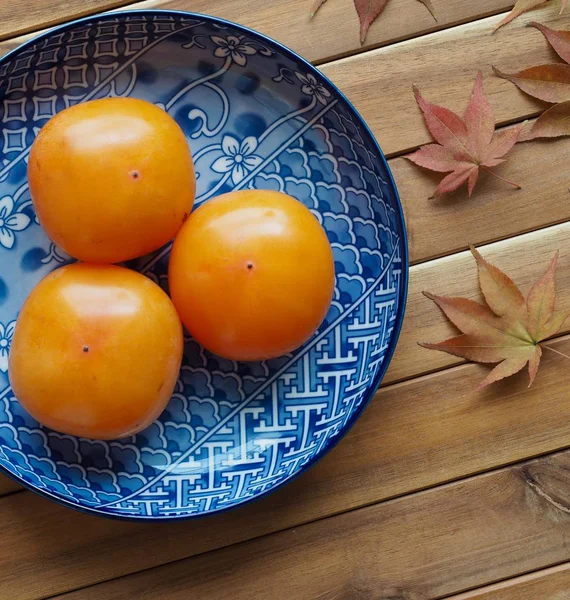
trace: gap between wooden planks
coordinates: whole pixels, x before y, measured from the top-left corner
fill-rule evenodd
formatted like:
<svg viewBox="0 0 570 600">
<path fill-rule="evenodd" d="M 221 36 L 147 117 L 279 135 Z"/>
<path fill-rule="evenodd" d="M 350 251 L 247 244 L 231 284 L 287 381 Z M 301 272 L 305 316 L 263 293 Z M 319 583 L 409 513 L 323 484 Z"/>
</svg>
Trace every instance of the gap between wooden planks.
<svg viewBox="0 0 570 600">
<path fill-rule="evenodd" d="M 354 598 L 433 600 L 487 583 L 565 561 L 569 559 L 570 518 L 567 500 L 570 490 L 570 450 L 382 504 L 365 508 L 136 574 L 62 596 L 62 600 L 148 600 L 160 597 L 174 600 L 192 598 L 235 600 L 263 597 L 271 589 L 271 600 L 326 600 Z"/>
<path fill-rule="evenodd" d="M 187 522 L 156 524 L 115 522 L 71 511 L 30 493 L 20 493 L 0 500 L 0 587 L 8 598 L 33 599 L 85 586 L 300 525 L 453 480 L 570 446 L 570 405 L 562 373 L 567 373 L 563 358 L 545 351 L 544 362 L 535 385 L 528 391 L 525 377 L 519 377 L 484 392 L 475 391 L 487 368 L 472 363 L 382 389 L 341 444 L 302 477 L 268 497 L 250 505 L 214 517 Z M 448 507 L 447 519 L 466 518 L 480 510 L 484 497 L 469 503 L 466 495 L 463 510 L 453 517 L 457 507 Z M 404 496 L 398 502 L 402 508 L 392 527 L 414 518 L 416 500 Z M 419 523 L 403 530 L 396 543 L 416 548 L 418 540 L 409 536 Z M 489 530 L 509 530 L 514 526 L 497 516 L 487 523 Z M 437 536 L 423 540 L 425 556 L 430 554 L 429 541 L 435 546 L 452 542 Z M 570 353 L 570 337 L 551 343 L 562 352 Z M 525 565 L 504 577 L 552 563 Z M 470 586 L 464 585 L 448 592 L 455 592 Z M 235 568 L 242 569 L 242 556 Z M 436 566 L 427 564 L 427 572 Z M 488 567 L 481 564 L 481 574 Z"/>
<path fill-rule="evenodd" d="M 332 57 L 361 51 L 366 48 L 393 43 L 398 40 L 418 36 L 429 32 L 505 11 L 513 5 L 512 0 L 480 0 L 475 3 L 466 3 L 462 0 L 433 0 L 439 21 L 434 21 L 426 9 L 415 0 L 398 0 L 387 7 L 382 16 L 371 28 L 364 47 L 359 44 L 359 24 L 352 0 L 331 0 L 312 21 L 308 16 L 312 0 L 217 0 L 151 0 L 129 3 L 123 0 L 18 0 L 18 2 L 0 4 L 0 40 L 9 37 L 119 6 L 123 9 L 148 9 L 183 10 L 207 14 L 238 22 L 279 40 L 299 53 L 309 60 L 322 62 Z"/>
<path fill-rule="evenodd" d="M 570 563 L 565 563 L 554 567 L 534 572 L 529 574 L 465 593 L 448 597 L 448 600 L 567 600 L 570 596 Z"/>
</svg>

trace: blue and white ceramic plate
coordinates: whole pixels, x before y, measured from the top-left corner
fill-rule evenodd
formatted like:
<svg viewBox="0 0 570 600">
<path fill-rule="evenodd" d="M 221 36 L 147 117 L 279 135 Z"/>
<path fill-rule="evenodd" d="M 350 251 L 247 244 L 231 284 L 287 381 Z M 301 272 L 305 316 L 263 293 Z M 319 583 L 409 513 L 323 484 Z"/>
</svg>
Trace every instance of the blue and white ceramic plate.
<svg viewBox="0 0 570 600">
<path fill-rule="evenodd" d="M 0 59 L 0 467 L 27 487 L 65 505 L 100 515 L 137 519 L 177 519 L 218 512 L 263 496 L 307 469 L 343 436 L 373 395 L 389 363 L 402 322 L 407 282 L 407 247 L 402 211 L 388 165 L 368 128 L 344 96 L 310 64 L 276 42 L 243 27 L 206 16 L 166 11 L 132 11 L 88 18 L 54 29 Z M 197 175 L 197 205 L 229 190 L 258 188 L 279 190 L 294 196 L 310 208 L 326 230 L 335 254 L 336 284 L 333 304 L 323 325 L 300 350 L 276 360 L 240 364 L 213 356 L 188 336 L 182 370 L 171 401 L 159 420 L 137 436 L 108 443 L 59 434 L 40 425 L 23 410 L 9 388 L 7 360 L 16 318 L 27 294 L 43 275 L 71 260 L 48 240 L 35 218 L 26 178 L 26 159 L 36 133 L 54 114 L 73 104 L 108 96 L 133 96 L 151 101 L 171 114 L 184 129 L 193 153 Z M 167 288 L 168 247 L 129 264 Z"/>
</svg>

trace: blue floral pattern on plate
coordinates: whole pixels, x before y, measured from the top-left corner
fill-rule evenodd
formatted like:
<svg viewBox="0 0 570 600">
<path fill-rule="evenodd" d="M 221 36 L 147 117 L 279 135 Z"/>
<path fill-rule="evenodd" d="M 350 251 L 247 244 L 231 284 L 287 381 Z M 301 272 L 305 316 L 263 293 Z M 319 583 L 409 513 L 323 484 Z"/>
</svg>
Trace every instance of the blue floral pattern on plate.
<svg viewBox="0 0 570 600">
<path fill-rule="evenodd" d="M 0 467 L 30 488 L 64 504 L 102 515 L 136 519 L 183 518 L 227 509 L 266 494 L 308 468 L 347 431 L 375 391 L 391 357 L 402 319 L 407 281 L 407 250 L 402 212 L 387 164 L 366 126 L 342 94 L 311 65 L 278 44 L 245 28 L 209 17 L 165 11 L 132 11 L 88 18 L 53 30 L 15 50 L 0 61 L 0 330 Z M 193 153 L 197 177 L 196 206 L 218 194 L 237 189 L 275 189 L 292 195 L 308 206 L 323 225 L 333 246 L 337 278 L 333 303 L 324 323 L 303 348 L 276 360 L 241 364 L 209 354 L 188 336 L 180 376 L 168 408 L 150 428 L 130 438 L 106 442 L 77 438 L 46 429 L 28 415 L 14 397 L 7 378 L 7 360 L 16 319 L 26 295 L 43 275 L 72 260 L 46 238 L 35 217 L 25 174 L 28 151 L 40 128 L 57 112 L 76 103 L 108 96 L 132 96 L 147 99 L 171 114 L 186 132 Z M 169 246 L 129 264 L 166 289 Z"/>
</svg>

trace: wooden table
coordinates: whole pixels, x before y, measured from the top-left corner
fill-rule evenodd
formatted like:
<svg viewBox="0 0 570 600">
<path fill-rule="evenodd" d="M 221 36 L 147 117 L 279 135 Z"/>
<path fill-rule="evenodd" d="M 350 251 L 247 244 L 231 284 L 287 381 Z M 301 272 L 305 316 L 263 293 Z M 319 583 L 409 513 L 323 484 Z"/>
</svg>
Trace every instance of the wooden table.
<svg viewBox="0 0 570 600">
<path fill-rule="evenodd" d="M 401 155 L 430 140 L 410 89 L 417 83 L 427 98 L 461 112 L 465 107 L 477 69 L 484 69 L 485 86 L 500 126 L 536 116 L 545 106 L 522 94 L 512 84 L 491 75 L 491 63 L 506 71 L 555 60 L 540 32 L 525 26 L 534 20 L 570 30 L 570 14 L 560 17 L 556 0 L 491 36 L 492 28 L 513 4 L 513 0 L 433 0 L 439 23 L 415 0 L 391 0 L 383 16 L 372 26 L 364 48 L 359 45 L 357 19 L 351 0 L 329 0 L 312 22 L 308 18 L 310 0 L 150 0 L 132 4 L 136 8 L 188 9 L 240 22 L 274 37 L 314 62 L 347 94 L 370 125 L 390 160 L 406 212 L 412 262 L 407 313 L 399 345 L 382 388 L 345 440 L 307 474 L 264 500 L 216 517 L 187 522 L 151 525 L 110 521 L 70 511 L 0 478 L 0 599 L 9 600 L 49 598 L 112 600 L 241 600 L 424 600 L 448 597 L 457 600 L 570 600 L 570 403 L 567 384 L 568 364 L 553 353 L 546 354 L 535 385 L 528 391 L 526 375 L 514 377 L 483 392 L 475 391 L 487 368 L 418 347 L 417 340 L 441 340 L 453 332 L 435 306 L 421 295 L 422 290 L 479 298 L 473 259 L 465 250 L 469 242 L 482 246 L 484 255 L 511 274 L 526 289 L 542 271 L 556 249 L 562 250 L 557 280 L 559 309 L 570 309 L 570 140 L 520 144 L 499 173 L 524 185 L 517 193 L 496 180 L 484 178 L 471 201 L 464 191 L 436 202 L 427 199 L 439 179 L 408 163 Z M 0 55 L 22 42 L 33 31 L 83 15 L 126 4 L 118 0 L 0 0 Z M 569 322 L 552 347 L 570 353 Z"/>
</svg>

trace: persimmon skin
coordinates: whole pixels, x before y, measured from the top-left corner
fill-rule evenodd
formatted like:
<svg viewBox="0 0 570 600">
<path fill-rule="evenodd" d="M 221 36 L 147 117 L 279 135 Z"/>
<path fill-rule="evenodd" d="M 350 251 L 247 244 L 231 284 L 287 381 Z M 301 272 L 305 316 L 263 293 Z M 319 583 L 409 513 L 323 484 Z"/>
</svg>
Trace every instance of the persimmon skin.
<svg viewBox="0 0 570 600">
<path fill-rule="evenodd" d="M 195 194 L 195 175 L 189 147 L 183 132 L 173 119 L 163 110 L 148 102 L 132 98 L 107 98 L 75 105 L 57 114 L 41 129 L 31 148 L 28 165 L 28 177 L 33 204 L 41 224 L 50 238 L 73 257 L 92 263 L 114 263 L 138 257 L 157 249 L 173 238 L 191 210 Z"/>
<path fill-rule="evenodd" d="M 183 353 L 183 335 L 181 322 L 169 297 L 158 285 L 139 273 L 118 266 L 77 263 L 56 270 L 39 282 L 24 304 L 17 321 L 9 358 L 9 378 L 15 395 L 27 411 L 42 424 L 60 432 L 95 439 L 112 439 L 131 435 L 147 427 L 160 415 L 170 398 L 178 376 Z"/>
<path fill-rule="evenodd" d="M 231 192 L 209 201 L 192 213 L 176 237 L 171 254 L 169 268 L 169 282 L 171 297 L 186 328 L 205 348 L 220 356 L 240 361 L 251 361 L 281 356 L 299 347 L 311 336 L 324 319 L 332 301 L 335 280 L 333 253 L 325 232 L 317 220 L 305 206 L 288 195 L 273 191 L 257 190 Z"/>
</svg>

